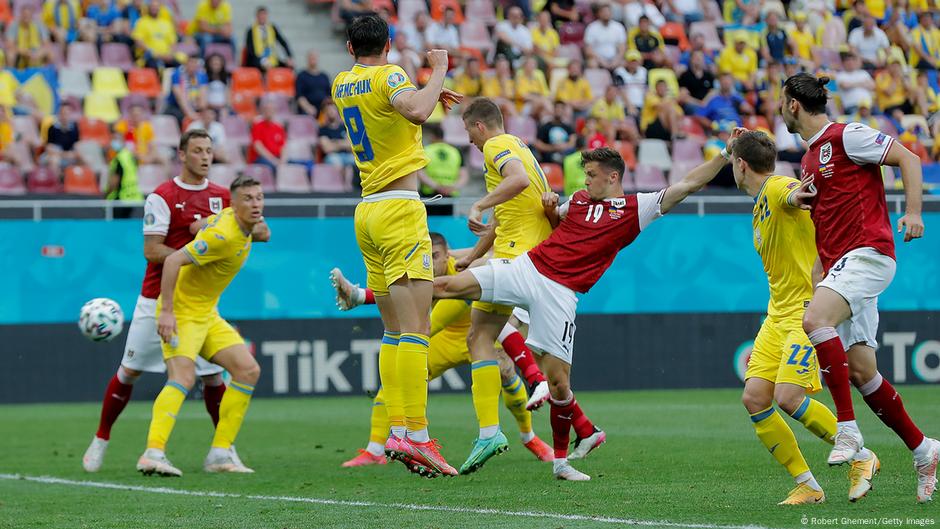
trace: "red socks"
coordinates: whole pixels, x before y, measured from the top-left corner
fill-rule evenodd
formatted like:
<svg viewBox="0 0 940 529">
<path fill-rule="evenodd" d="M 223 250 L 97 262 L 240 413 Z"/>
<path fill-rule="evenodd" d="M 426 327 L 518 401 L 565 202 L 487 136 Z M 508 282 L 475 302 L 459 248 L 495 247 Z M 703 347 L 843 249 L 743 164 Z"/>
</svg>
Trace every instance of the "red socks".
<svg viewBox="0 0 940 529">
<path fill-rule="evenodd" d="M 572 394 L 569 399 L 565 401 L 557 401 L 554 399 L 550 399 L 550 410 L 551 414 L 550 419 L 552 430 L 554 454 L 555 459 L 566 459 L 570 437 L 570 431 L 575 413 L 576 404 Z"/>
<path fill-rule="evenodd" d="M 129 401 L 134 385 L 121 383 L 116 373 L 109 382 L 104 396 L 98 430 L 96 436 L 104 440 L 109 440 L 111 428 Z"/>
<path fill-rule="evenodd" d="M 831 327 L 823 327 L 809 333 L 808 337 L 815 347 L 820 370 L 832 396 L 836 409 L 837 421 L 842 422 L 855 420 L 848 370 L 848 363 L 844 347 L 835 329 Z"/>
<path fill-rule="evenodd" d="M 532 353 L 525 344 L 525 340 L 520 332 L 512 332 L 501 341 L 502 346 L 508 355 L 519 369 L 527 383 L 529 387 L 546 380 L 536 363 Z"/>
<path fill-rule="evenodd" d="M 222 383 L 216 386 L 209 386 L 204 384 L 203 389 L 203 394 L 206 408 L 213 422 L 214 426 L 218 426 L 219 418 L 220 406 L 222 398 L 226 389 L 226 385 Z"/>
<path fill-rule="evenodd" d="M 893 429 L 911 451 L 917 448 L 924 439 L 924 435 L 912 421 L 905 409 L 900 396 L 889 382 L 882 377 L 879 372 L 873 380 L 859 388 L 863 395 L 865 401 L 876 415 L 881 419 L 883 423 Z"/>
<path fill-rule="evenodd" d="M 595 426 L 593 424 L 582 411 L 577 401 L 573 401 L 574 413 L 572 424 L 578 438 L 585 438 L 593 434 L 595 430 Z"/>
<path fill-rule="evenodd" d="M 375 297 L 373 292 L 371 288 L 366 288 L 365 291 L 365 299 L 364 304 L 375 304 Z"/>
</svg>

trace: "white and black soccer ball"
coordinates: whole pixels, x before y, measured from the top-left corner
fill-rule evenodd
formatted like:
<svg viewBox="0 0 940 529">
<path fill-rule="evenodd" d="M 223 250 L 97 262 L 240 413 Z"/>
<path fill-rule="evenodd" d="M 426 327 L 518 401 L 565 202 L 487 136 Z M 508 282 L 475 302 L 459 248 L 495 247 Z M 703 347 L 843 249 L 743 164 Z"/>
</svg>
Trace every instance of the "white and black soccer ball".
<svg viewBox="0 0 940 529">
<path fill-rule="evenodd" d="M 103 342 L 110 341 L 119 335 L 123 331 L 124 316 L 121 308 L 116 301 L 106 298 L 96 298 L 85 303 L 81 310 L 78 325 L 80 330 L 85 337 L 96 342 Z"/>
</svg>

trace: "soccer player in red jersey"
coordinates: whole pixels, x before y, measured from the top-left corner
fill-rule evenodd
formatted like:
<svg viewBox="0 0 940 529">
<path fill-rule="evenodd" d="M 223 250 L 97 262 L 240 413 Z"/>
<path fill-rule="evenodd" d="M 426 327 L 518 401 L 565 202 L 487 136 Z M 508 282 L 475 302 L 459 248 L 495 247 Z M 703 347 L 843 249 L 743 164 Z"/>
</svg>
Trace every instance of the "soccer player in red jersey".
<svg viewBox="0 0 940 529">
<path fill-rule="evenodd" d="M 866 449 L 855 419 L 849 383 L 857 388 L 868 405 L 884 423 L 895 431 L 913 453 L 914 465 L 918 476 L 917 501 L 930 501 L 935 488 L 940 442 L 925 436 L 909 417 L 897 392 L 878 370 L 876 360 L 878 315 L 877 300 L 893 279 L 896 267 L 893 234 L 888 214 L 881 172 L 882 165 L 899 167 L 905 191 L 906 212 L 898 221 L 898 232 L 904 230 L 904 242 L 922 237 L 925 228 L 921 215 L 922 193 L 922 170 L 918 157 L 888 135 L 859 123 L 840 124 L 829 121 L 826 112 L 828 77 L 817 78 L 805 73 L 792 76 L 785 82 L 781 113 L 789 131 L 801 135 L 807 142 L 807 150 L 802 160 L 802 178 L 814 184 L 815 192 L 800 193 L 796 198 L 802 204 L 810 206 L 819 257 L 817 264 L 824 277 L 817 287 L 804 315 L 803 327 L 816 349 L 820 367 L 836 406 L 838 423 L 834 446 L 827 460 L 831 466 L 853 461 L 869 461 L 868 480 L 878 471 L 879 461 Z"/>
<path fill-rule="evenodd" d="M 164 373 L 166 369 L 157 331 L 155 315 L 164 259 L 186 245 L 205 224 L 209 216 L 216 214 L 229 205 L 230 196 L 229 189 L 208 181 L 208 173 L 212 160 L 212 141 L 208 133 L 200 128 L 182 134 L 179 146 L 179 158 L 182 164 L 181 175 L 160 185 L 146 199 L 143 219 L 144 255 L 147 260 L 147 267 L 141 290 L 127 334 L 124 356 L 116 373 L 109 382 L 104 396 L 98 430 L 83 458 L 83 468 L 89 472 L 97 472 L 101 467 L 110 437 L 111 428 L 129 401 L 134 384 L 143 372 Z M 226 388 L 221 376 L 222 367 L 197 358 L 197 374 L 202 377 L 205 404 L 214 424 L 218 424 L 221 399 Z M 263 222 L 253 234 L 254 241 L 266 241 L 269 237 L 269 230 Z"/>
<path fill-rule="evenodd" d="M 679 182 L 659 192 L 624 195 L 621 181 L 626 166 L 620 154 L 607 147 L 581 153 L 587 189 L 576 192 L 565 205 L 558 206 L 558 196 L 552 192 L 543 195 L 543 206 L 555 229 L 547 240 L 515 259 L 495 259 L 483 266 L 469 269 L 455 276 L 435 278 L 435 297 L 480 300 L 526 308 L 530 315 L 530 328 L 526 344 L 541 355 L 541 367 L 548 379 L 550 388 L 551 421 L 555 454 L 553 472 L 557 479 L 584 481 L 591 478 L 574 469 L 567 460 L 569 435 L 577 405 L 569 383 L 575 328 L 575 316 L 579 293 L 586 293 L 610 266 L 619 251 L 630 244 L 650 223 L 667 212 L 689 195 L 704 187 L 726 163 L 725 157 L 716 157 L 693 170 Z"/>
</svg>

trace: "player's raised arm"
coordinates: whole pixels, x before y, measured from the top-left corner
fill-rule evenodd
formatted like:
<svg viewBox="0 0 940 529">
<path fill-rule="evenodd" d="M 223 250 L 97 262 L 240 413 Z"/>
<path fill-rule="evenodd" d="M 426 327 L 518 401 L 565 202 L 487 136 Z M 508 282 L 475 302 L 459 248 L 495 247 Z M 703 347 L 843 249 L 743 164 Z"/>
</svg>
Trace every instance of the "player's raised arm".
<svg viewBox="0 0 940 529">
<path fill-rule="evenodd" d="M 908 149 L 894 140 L 884 158 L 884 165 L 899 167 L 904 187 L 905 197 L 905 215 L 898 220 L 898 232 L 905 230 L 904 242 L 908 242 L 914 239 L 922 237 L 925 228 L 921 213 L 922 209 L 922 166 L 919 158 Z"/>
<path fill-rule="evenodd" d="M 693 169 L 680 181 L 668 187 L 665 191 L 660 205 L 662 214 L 666 213 L 690 195 L 700 190 L 713 180 L 728 161 L 729 155 L 733 140 L 748 130 L 743 128 L 736 128 L 733 132 L 727 148 L 723 151 L 721 156 L 717 156 Z"/>
<path fill-rule="evenodd" d="M 391 99 L 391 104 L 400 114 L 413 123 L 419 125 L 423 124 L 432 113 L 440 100 L 446 110 L 449 110 L 463 99 L 461 95 L 443 87 L 448 68 L 448 55 L 446 50 L 434 49 L 427 52 L 427 60 L 432 70 L 432 74 L 427 84 L 420 90 L 413 90 L 401 92 Z"/>
</svg>

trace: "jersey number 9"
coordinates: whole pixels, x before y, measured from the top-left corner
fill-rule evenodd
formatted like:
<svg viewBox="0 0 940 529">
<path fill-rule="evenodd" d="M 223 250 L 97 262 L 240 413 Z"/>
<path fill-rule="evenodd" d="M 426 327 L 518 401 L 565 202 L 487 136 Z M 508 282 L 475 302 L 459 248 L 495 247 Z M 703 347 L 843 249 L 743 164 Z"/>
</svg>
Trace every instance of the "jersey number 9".
<svg viewBox="0 0 940 529">
<path fill-rule="evenodd" d="M 374 153 L 366 131 L 361 112 L 358 106 L 354 106 L 343 109 L 343 116 L 351 144 L 359 162 L 368 162 L 374 160 Z"/>
</svg>

